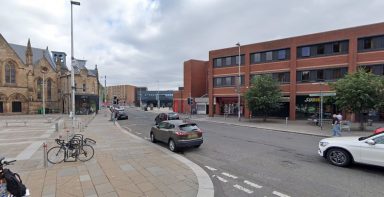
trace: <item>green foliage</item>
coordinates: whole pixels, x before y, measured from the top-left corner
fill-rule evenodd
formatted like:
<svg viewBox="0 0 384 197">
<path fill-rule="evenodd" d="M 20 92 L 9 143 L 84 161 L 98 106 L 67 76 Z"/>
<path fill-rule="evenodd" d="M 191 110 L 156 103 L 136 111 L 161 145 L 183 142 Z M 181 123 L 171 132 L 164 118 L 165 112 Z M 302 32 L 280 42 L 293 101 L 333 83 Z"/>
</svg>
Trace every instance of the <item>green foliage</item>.
<svg viewBox="0 0 384 197">
<path fill-rule="evenodd" d="M 245 96 L 248 107 L 252 111 L 258 111 L 264 113 L 264 122 L 268 113 L 279 108 L 282 95 L 279 85 L 278 81 L 274 80 L 270 75 L 260 75 L 253 80 L 251 86 L 244 96 Z"/>
<path fill-rule="evenodd" d="M 364 70 L 364 69 L 360 69 L 356 72 L 348 75 L 334 83 L 330 84 L 331 88 L 336 91 L 336 105 L 341 109 L 359 114 L 363 112 L 368 112 L 369 110 L 376 109 L 383 105 L 384 100 L 384 81 L 382 76 L 378 76 Z"/>
</svg>

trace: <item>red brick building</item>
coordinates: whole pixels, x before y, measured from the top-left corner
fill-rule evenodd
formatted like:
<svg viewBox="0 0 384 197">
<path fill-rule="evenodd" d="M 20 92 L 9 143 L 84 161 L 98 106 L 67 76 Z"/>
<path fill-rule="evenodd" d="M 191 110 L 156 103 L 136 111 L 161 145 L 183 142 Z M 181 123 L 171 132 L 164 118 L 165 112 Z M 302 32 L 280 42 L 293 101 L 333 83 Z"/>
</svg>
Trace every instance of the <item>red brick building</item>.
<svg viewBox="0 0 384 197">
<path fill-rule="evenodd" d="M 363 67 L 379 75 L 384 75 L 384 23 L 379 23 L 355 27 L 282 39 L 240 46 L 241 104 L 240 110 L 243 117 L 258 116 L 257 112 L 250 112 L 245 105 L 243 94 L 247 91 L 253 78 L 263 74 L 268 74 L 279 81 L 284 96 L 281 101 L 282 107 L 279 111 L 274 112 L 272 116 L 288 117 L 292 120 L 299 119 L 305 119 L 319 112 L 320 106 L 320 94 L 324 96 L 323 112 L 325 118 L 338 111 L 332 100 L 332 92 L 326 83 L 342 78 L 345 74 L 356 71 L 357 67 Z M 209 62 L 191 60 L 184 63 L 184 90 L 174 94 L 174 105 L 179 99 L 183 101 L 180 108 L 174 111 L 183 112 L 190 110 L 186 102 L 188 96 L 199 97 L 207 90 L 209 101 L 209 116 L 222 115 L 225 111 L 230 114 L 236 115 L 238 111 L 237 106 L 237 85 L 239 54 L 239 48 L 234 42 L 234 47 L 209 51 Z M 377 113 L 377 119 L 383 119 L 383 114 Z M 207 79 L 202 75 L 207 72 Z M 208 82 L 208 87 L 203 83 Z M 206 65 L 208 71 L 204 70 Z"/>
</svg>

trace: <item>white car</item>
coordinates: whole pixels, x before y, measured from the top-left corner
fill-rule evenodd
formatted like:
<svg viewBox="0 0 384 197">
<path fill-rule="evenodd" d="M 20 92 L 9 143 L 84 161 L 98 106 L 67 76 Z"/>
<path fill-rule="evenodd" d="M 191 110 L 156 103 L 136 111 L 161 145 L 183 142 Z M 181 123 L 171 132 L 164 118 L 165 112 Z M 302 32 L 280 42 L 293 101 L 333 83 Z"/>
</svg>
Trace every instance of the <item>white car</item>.
<svg viewBox="0 0 384 197">
<path fill-rule="evenodd" d="M 379 133 L 364 137 L 335 137 L 322 139 L 319 143 L 319 148 L 318 153 L 325 158 L 332 164 L 338 166 L 347 166 L 353 162 L 373 165 L 380 166 L 384 167 L 384 133 Z"/>
</svg>

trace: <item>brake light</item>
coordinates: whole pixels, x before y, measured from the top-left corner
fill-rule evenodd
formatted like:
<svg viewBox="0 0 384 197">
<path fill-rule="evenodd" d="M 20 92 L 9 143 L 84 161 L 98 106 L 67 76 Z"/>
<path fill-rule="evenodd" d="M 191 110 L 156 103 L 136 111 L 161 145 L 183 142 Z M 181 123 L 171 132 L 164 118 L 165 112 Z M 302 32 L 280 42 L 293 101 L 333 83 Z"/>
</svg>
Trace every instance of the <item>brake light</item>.
<svg viewBox="0 0 384 197">
<path fill-rule="evenodd" d="M 178 136 L 186 136 L 189 134 L 184 132 L 178 131 L 174 133 Z"/>
<path fill-rule="evenodd" d="M 200 130 L 198 132 L 197 130 L 198 137 L 201 137 L 203 132 Z"/>
</svg>

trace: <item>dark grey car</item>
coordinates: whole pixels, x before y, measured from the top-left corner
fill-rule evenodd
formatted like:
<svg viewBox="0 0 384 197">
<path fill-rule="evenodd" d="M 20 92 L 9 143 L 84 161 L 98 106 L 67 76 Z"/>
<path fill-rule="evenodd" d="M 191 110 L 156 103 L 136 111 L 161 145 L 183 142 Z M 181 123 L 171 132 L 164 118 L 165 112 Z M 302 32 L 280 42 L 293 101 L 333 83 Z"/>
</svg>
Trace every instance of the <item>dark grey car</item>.
<svg viewBox="0 0 384 197">
<path fill-rule="evenodd" d="M 158 141 L 162 142 L 167 143 L 170 150 L 174 152 L 183 147 L 193 147 L 197 148 L 203 143 L 203 139 L 202 132 L 195 123 L 187 122 L 180 120 L 169 120 L 158 123 L 159 124 L 152 127 L 150 133 L 150 140 L 154 143 Z"/>
</svg>

